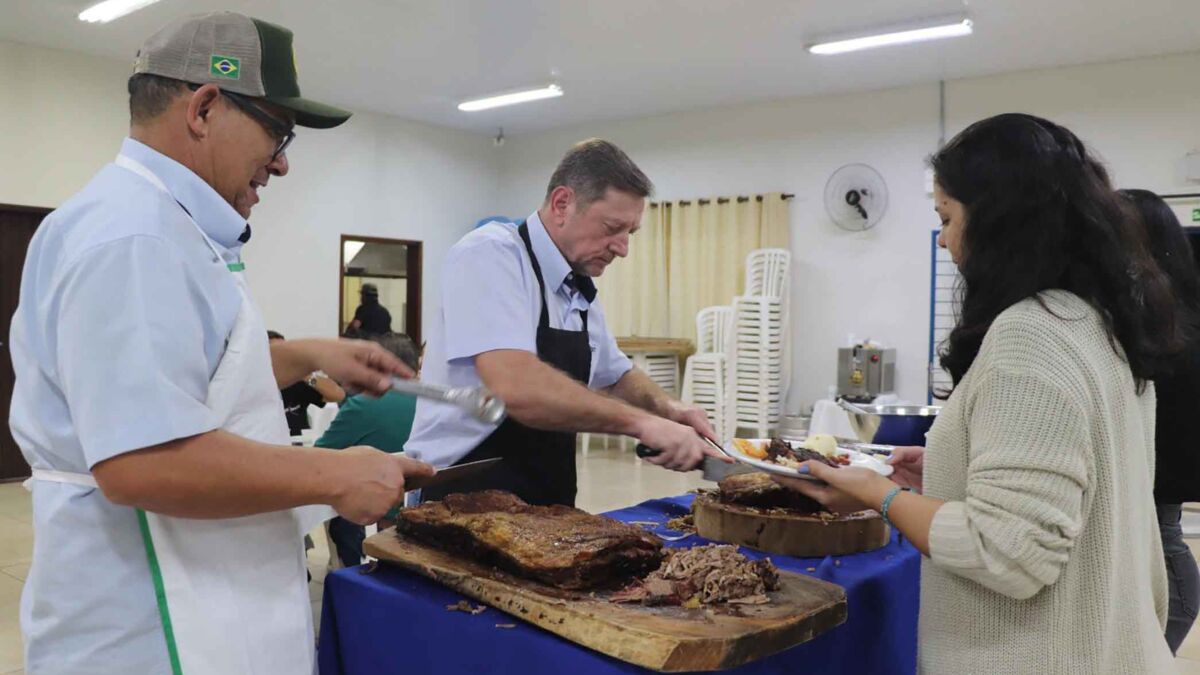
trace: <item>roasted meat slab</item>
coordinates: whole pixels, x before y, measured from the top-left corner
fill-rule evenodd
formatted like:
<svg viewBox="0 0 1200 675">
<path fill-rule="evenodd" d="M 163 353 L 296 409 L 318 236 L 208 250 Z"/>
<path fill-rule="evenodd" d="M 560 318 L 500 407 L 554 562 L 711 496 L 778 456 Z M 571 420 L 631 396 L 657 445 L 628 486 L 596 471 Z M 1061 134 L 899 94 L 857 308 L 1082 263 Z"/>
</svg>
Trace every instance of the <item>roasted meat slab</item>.
<svg viewBox="0 0 1200 675">
<path fill-rule="evenodd" d="M 532 506 L 507 491 L 490 490 L 467 494 L 450 494 L 443 500 L 400 511 L 397 532 L 438 548 L 462 554 L 500 568 L 513 574 L 560 588 L 573 590 L 622 586 L 658 567 L 664 556 L 662 544 L 656 537 L 635 526 L 565 506 Z"/>
<path fill-rule="evenodd" d="M 763 508 L 784 508 L 803 513 L 815 513 L 823 510 L 819 503 L 798 492 L 786 488 L 774 482 L 769 474 L 761 472 L 737 474 L 726 477 L 718 483 L 718 499 L 723 502 Z"/>
</svg>

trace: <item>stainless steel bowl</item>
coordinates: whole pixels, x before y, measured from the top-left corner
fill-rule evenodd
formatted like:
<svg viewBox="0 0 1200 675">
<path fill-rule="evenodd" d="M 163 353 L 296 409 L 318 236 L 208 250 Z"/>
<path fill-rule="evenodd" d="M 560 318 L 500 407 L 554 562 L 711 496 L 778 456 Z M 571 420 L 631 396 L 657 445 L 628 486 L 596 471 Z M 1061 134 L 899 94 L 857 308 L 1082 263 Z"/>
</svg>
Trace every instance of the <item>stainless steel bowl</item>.
<svg viewBox="0 0 1200 675">
<path fill-rule="evenodd" d="M 861 442 L 892 445 L 924 445 L 924 436 L 941 410 L 941 406 L 881 405 L 861 405 L 839 400 L 839 404 L 848 414 L 851 427 Z"/>
</svg>

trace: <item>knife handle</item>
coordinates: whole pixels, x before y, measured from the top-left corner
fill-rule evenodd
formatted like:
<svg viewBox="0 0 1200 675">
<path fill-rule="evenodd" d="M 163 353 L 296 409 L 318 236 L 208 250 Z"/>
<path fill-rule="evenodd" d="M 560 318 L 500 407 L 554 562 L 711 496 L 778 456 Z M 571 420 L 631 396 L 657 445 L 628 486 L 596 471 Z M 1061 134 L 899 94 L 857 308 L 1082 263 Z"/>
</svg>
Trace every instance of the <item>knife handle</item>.
<svg viewBox="0 0 1200 675">
<path fill-rule="evenodd" d="M 663 452 L 659 449 L 652 448 L 641 443 L 638 443 L 635 448 L 635 452 L 636 456 L 643 459 L 653 457 L 660 455 Z"/>
</svg>

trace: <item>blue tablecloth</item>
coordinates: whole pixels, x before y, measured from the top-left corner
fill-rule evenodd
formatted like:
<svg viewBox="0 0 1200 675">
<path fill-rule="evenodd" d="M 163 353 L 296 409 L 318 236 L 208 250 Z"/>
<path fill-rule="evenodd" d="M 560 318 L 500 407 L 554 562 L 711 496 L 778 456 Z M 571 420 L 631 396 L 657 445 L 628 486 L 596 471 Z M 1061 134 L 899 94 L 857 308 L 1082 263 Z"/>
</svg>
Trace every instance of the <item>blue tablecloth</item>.
<svg viewBox="0 0 1200 675">
<path fill-rule="evenodd" d="M 318 654 L 321 675 L 360 675 L 518 672 L 524 675 L 579 675 L 652 672 L 605 656 L 490 608 L 478 615 L 445 610 L 465 597 L 423 577 L 385 564 L 365 575 L 366 566 L 339 570 L 326 577 Z M 920 553 L 893 533 L 891 542 L 883 549 L 855 555 L 805 559 L 771 556 L 779 568 L 806 574 L 844 586 L 848 600 L 848 620 L 842 625 L 804 644 L 729 672 L 751 674 L 844 673 L 862 675 L 877 673 L 911 673 L 915 671 Z M 620 520 L 662 523 L 689 510 L 692 495 L 647 502 L 607 514 Z M 708 542 L 694 536 L 668 545 L 687 546 Z M 748 558 L 761 558 L 764 554 L 742 547 Z M 496 624 L 516 624 L 513 628 L 498 628 Z"/>
</svg>

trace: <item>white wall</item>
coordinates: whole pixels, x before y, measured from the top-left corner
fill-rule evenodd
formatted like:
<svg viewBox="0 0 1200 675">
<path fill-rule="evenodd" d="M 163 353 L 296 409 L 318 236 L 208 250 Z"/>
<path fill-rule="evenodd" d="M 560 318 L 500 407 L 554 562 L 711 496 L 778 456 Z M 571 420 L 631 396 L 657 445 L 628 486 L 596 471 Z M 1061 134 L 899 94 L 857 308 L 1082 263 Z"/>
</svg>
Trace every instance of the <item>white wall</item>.
<svg viewBox="0 0 1200 675">
<path fill-rule="evenodd" d="M 878 340 L 898 348 L 898 390 L 903 398 L 918 401 L 925 397 L 929 318 L 930 230 L 938 225 L 923 187 L 923 159 L 936 148 L 938 133 L 937 86 L 929 85 L 833 97 L 811 98 L 690 112 L 602 124 L 584 125 L 527 137 L 512 137 L 504 147 L 499 212 L 525 216 L 539 202 L 550 171 L 569 144 L 590 136 L 606 137 L 624 148 L 655 181 L 660 199 L 781 191 L 796 193 L 791 212 L 794 266 L 792 411 L 823 395 L 835 379 L 835 351 L 849 333 Z M 947 135 L 951 135 L 971 122 L 999 112 L 1022 111 L 1044 115 L 1071 127 L 1108 162 L 1119 185 L 1166 191 L 1198 191 L 1182 180 L 1177 164 L 1188 151 L 1200 149 L 1200 92 L 1193 85 L 1200 74 L 1200 53 L 1116 63 L 1028 72 L 947 82 Z M 889 185 L 891 198 L 887 215 L 876 229 L 864 234 L 842 233 L 826 219 L 822 202 L 822 189 L 831 171 L 848 162 L 866 162 L 880 171 Z"/>
<path fill-rule="evenodd" d="M 927 85 L 867 93 L 773 102 L 574 127 L 510 140 L 498 151 L 487 138 L 371 114 L 360 114 L 333 131 L 302 130 L 291 152 L 292 174 L 270 182 L 254 215 L 255 238 L 246 251 L 249 275 L 270 325 L 288 335 L 328 335 L 336 328 L 338 235 L 344 233 L 424 240 L 424 323 L 427 331 L 439 298 L 439 270 L 446 249 L 480 217 L 496 213 L 523 217 L 539 205 L 548 175 L 568 145 L 588 136 L 604 136 L 623 146 L 656 182 L 659 197 L 668 199 L 777 190 L 794 193 L 791 230 L 795 257 L 793 410 L 822 395 L 835 378 L 835 350 L 850 333 L 887 342 L 899 350 L 898 382 L 901 395 L 915 401 L 924 397 L 928 331 L 929 233 L 936 223 L 922 185 L 923 158 L 935 149 L 937 137 L 937 86 Z M 1178 163 L 1186 152 L 1200 149 L 1200 91 L 1192 86 L 1200 72 L 1200 53 L 1116 63 L 1026 72 L 947 83 L 948 134 L 983 116 L 1014 109 L 1044 115 L 1070 126 L 1108 162 L 1119 185 L 1166 191 L 1198 191 L 1182 179 Z M 126 129 L 125 63 L 0 41 L 0 202 L 55 207 L 116 153 Z M 885 220 L 872 232 L 858 235 L 837 230 L 825 217 L 821 193 L 829 173 L 848 162 L 866 162 L 879 170 L 890 185 L 891 201 Z"/>
<path fill-rule="evenodd" d="M 251 218 L 254 235 L 245 255 L 250 283 L 269 325 L 288 336 L 333 335 L 337 329 L 339 241 L 341 233 L 423 241 L 422 327 L 427 335 L 439 307 L 441 262 L 448 248 L 490 210 L 494 201 L 495 153 L 489 138 L 376 115 L 358 113 L 342 127 L 326 132 L 302 129 L 288 154 L 292 169 L 284 179 L 272 178 Z M 402 315 L 399 307 L 391 307 L 392 316 Z"/>
<path fill-rule="evenodd" d="M 1200 53 L 1004 75 L 953 82 L 947 89 L 948 133 L 955 133 L 973 121 L 1002 112 L 1026 112 L 1049 118 L 1070 128 L 1105 160 L 1118 187 L 1145 188 L 1163 193 L 1200 192 L 1200 184 L 1185 182 L 1180 161 L 1187 152 L 1200 150 Z"/>
<path fill-rule="evenodd" d="M 362 112 L 341 127 L 326 131 L 301 129 L 289 153 L 291 172 L 284 178 L 272 178 L 251 218 L 255 236 L 244 252 L 252 288 L 269 326 L 289 336 L 333 335 L 337 331 L 339 235 L 345 233 L 424 241 L 423 327 L 432 321 L 440 292 L 438 269 L 448 247 L 492 208 L 496 178 L 494 149 L 489 138 Z M 122 62 L 0 41 L 0 203 L 55 207 L 80 188 L 116 154 L 128 128 L 126 82 L 131 66 Z"/>
<path fill-rule="evenodd" d="M 125 83 L 132 65 L 72 53 L 0 41 L 0 203 L 34 206 L 55 207 L 84 185 L 99 168 L 115 156 L 128 129 L 129 116 Z"/>
<path fill-rule="evenodd" d="M 791 206 L 791 238 L 794 255 L 792 410 L 823 395 L 836 377 L 836 351 L 850 332 L 898 347 L 898 383 L 904 397 L 923 401 L 928 330 L 929 232 L 936 222 L 922 187 L 923 158 L 935 149 L 937 136 L 937 87 L 933 85 L 846 96 L 813 98 L 670 115 L 605 125 L 593 125 L 511 140 L 503 147 L 505 171 L 501 185 L 501 212 L 522 216 L 537 206 L 554 165 L 570 143 L 589 136 L 602 136 L 622 146 L 656 183 L 658 197 L 665 199 L 778 191 L 796 194 Z M 850 162 L 867 162 L 881 172 L 890 187 L 889 211 L 878 227 L 865 233 L 844 233 L 826 220 L 822 193 L 829 174 Z"/>
</svg>

